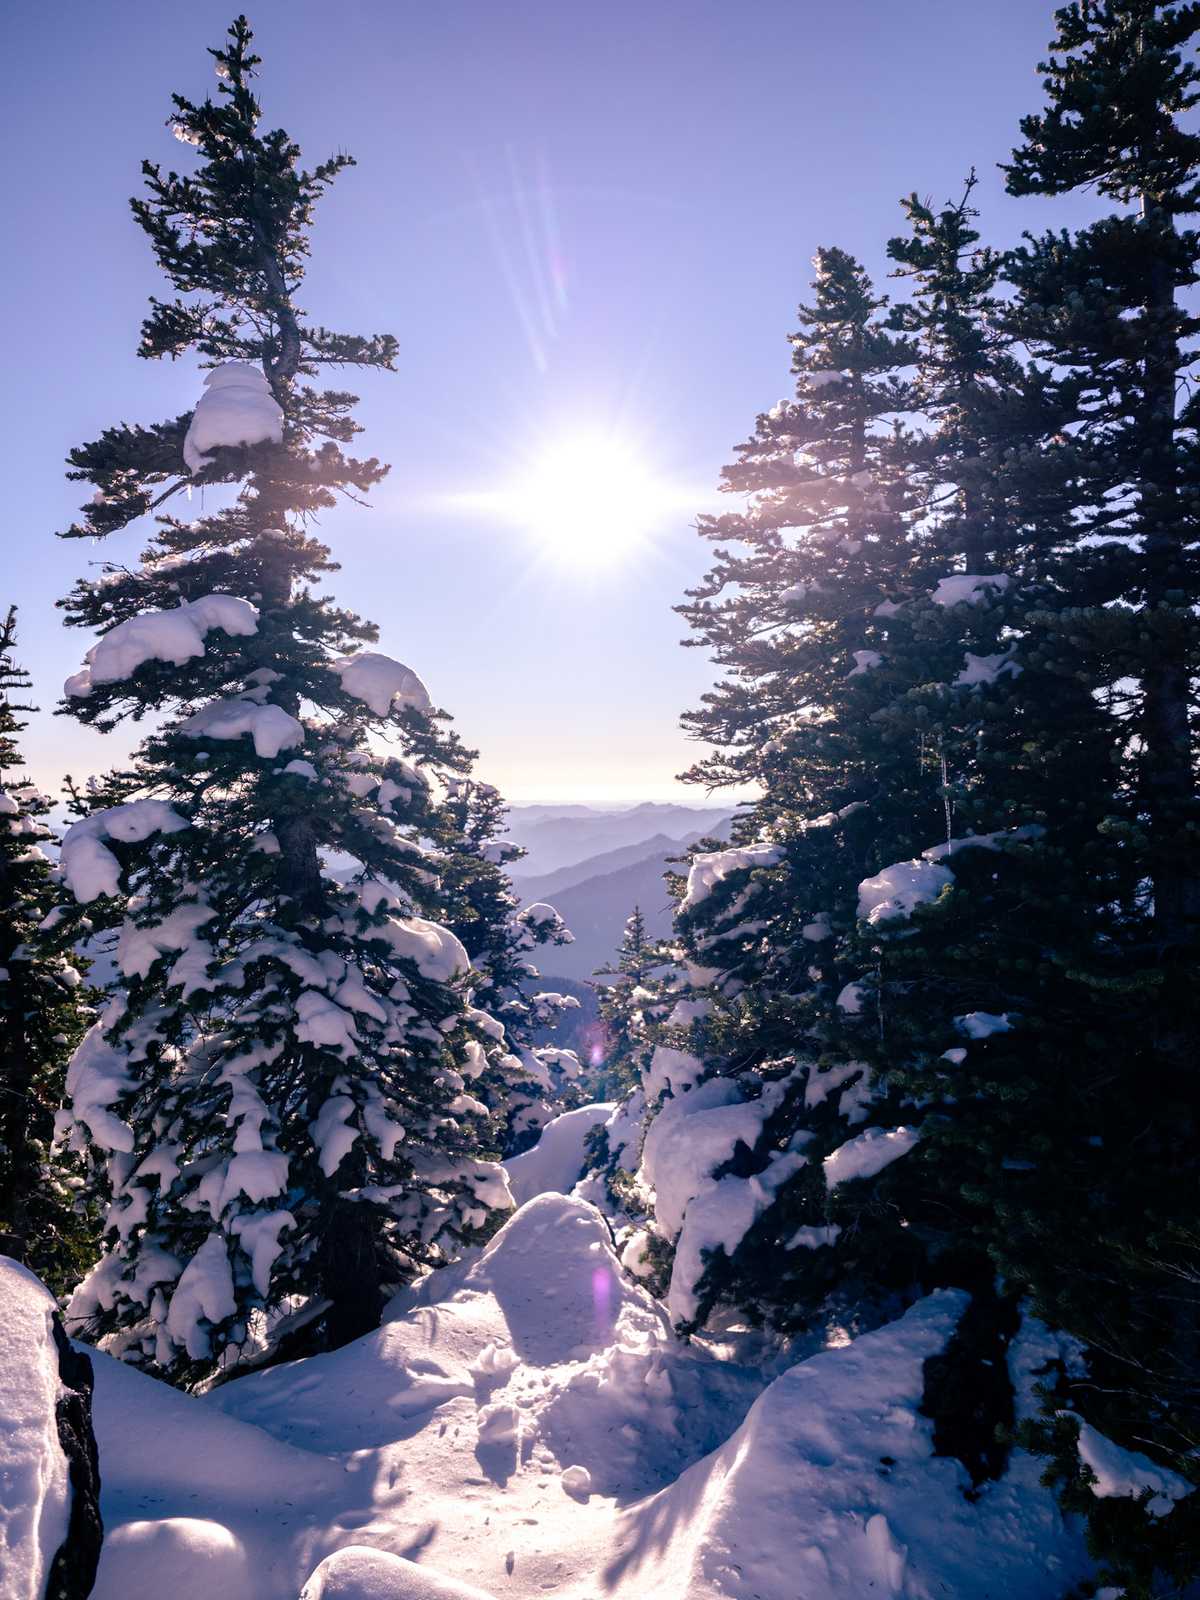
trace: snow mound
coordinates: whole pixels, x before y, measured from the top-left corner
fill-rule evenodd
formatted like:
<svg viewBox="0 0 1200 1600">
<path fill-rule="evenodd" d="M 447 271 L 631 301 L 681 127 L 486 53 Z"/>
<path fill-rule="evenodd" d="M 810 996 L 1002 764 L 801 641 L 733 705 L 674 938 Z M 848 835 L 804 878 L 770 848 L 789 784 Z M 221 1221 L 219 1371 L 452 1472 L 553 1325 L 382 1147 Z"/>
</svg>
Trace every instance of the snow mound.
<svg viewBox="0 0 1200 1600">
<path fill-rule="evenodd" d="M 504 1162 L 514 1202 L 518 1207 L 537 1196 L 546 1193 L 569 1193 L 581 1175 L 586 1154 L 586 1139 L 592 1128 L 606 1121 L 615 1109 L 615 1103 L 590 1103 L 562 1114 L 544 1125 L 537 1144 L 527 1151 Z"/>
<path fill-rule="evenodd" d="M 66 1535 L 70 1501 L 68 1465 L 57 1436 L 56 1410 L 59 1386 L 58 1358 L 52 1332 L 55 1303 L 50 1293 L 30 1271 L 6 1257 L 0 1257 L 0 1575 L 4 1600 L 41 1600 L 55 1553 Z"/>
<path fill-rule="evenodd" d="M 177 731 L 186 738 L 223 741 L 238 739 L 247 733 L 251 736 L 257 756 L 266 759 L 276 759 L 283 750 L 303 745 L 304 731 L 302 724 L 279 706 L 272 704 L 262 704 L 248 698 L 234 697 L 211 702 L 180 723 Z"/>
<path fill-rule="evenodd" d="M 958 1292 L 941 1291 L 918 1303 L 902 1318 L 841 1348 L 819 1353 L 787 1371 L 764 1392 L 729 1441 L 667 1488 L 620 1518 L 614 1554 L 602 1571 L 601 1592 L 625 1600 L 652 1594 L 656 1600 L 721 1600 L 753 1596 L 768 1600 L 879 1600 L 883 1597 L 953 1595 L 959 1600 L 982 1600 L 1008 1593 L 1029 1600 L 1055 1600 L 1085 1568 L 1079 1541 L 1062 1526 L 1049 1495 L 1010 1476 L 986 1488 L 975 1506 L 963 1499 L 967 1476 L 956 1460 L 931 1455 L 931 1424 L 920 1415 L 924 1361 L 945 1347 L 967 1298 Z"/>
<path fill-rule="evenodd" d="M 248 362 L 230 360 L 212 369 L 204 380 L 205 390 L 196 406 L 183 443 L 183 458 L 190 472 L 199 472 L 209 463 L 212 451 L 220 447 L 249 446 L 266 442 L 282 442 L 284 416 L 261 369 Z"/>
<path fill-rule="evenodd" d="M 111 1594 L 125 1600 L 211 1600 L 218 1594 L 221 1600 L 257 1600 L 257 1590 L 241 1540 L 220 1522 L 190 1517 L 170 1517 L 157 1520 L 134 1520 L 115 1529 L 104 1541 L 99 1594 Z"/>
<path fill-rule="evenodd" d="M 732 873 L 777 865 L 783 858 L 784 853 L 781 847 L 765 843 L 732 848 L 717 852 L 702 853 L 694 856 L 689 870 L 686 893 L 681 903 L 681 910 L 688 910 L 700 904 Z"/>
<path fill-rule="evenodd" d="M 224 594 L 210 594 L 168 610 L 138 614 L 114 625 L 86 654 L 84 667 L 64 684 L 64 692 L 71 698 L 87 698 L 96 685 L 124 681 L 146 663 L 156 661 L 178 666 L 205 654 L 205 635 L 218 629 L 231 636 L 247 637 L 257 632 L 259 612 L 248 600 Z"/>
<path fill-rule="evenodd" d="M 772 1385 L 757 1345 L 753 1366 L 671 1339 L 664 1309 L 620 1273 L 602 1216 L 577 1198 L 547 1193 L 524 1205 L 486 1247 L 396 1296 L 381 1328 L 337 1352 L 247 1374 L 197 1400 L 98 1356 L 96 1418 L 104 1477 L 105 1550 L 94 1600 L 298 1600 L 532 1600 L 549 1593 L 571 1600 L 844 1600 L 882 1597 L 1053 1600 L 1086 1572 L 1079 1540 L 1064 1528 L 1029 1456 L 971 1505 L 961 1496 L 967 1480 L 956 1461 L 931 1457 L 930 1424 L 919 1415 L 923 1361 L 945 1345 L 966 1297 L 938 1293 L 893 1324 L 793 1367 Z M 1035 1340 L 1018 1376 L 1024 1393 L 1046 1356 Z"/>
<path fill-rule="evenodd" d="M 332 661 L 331 666 L 340 679 L 343 690 L 350 696 L 363 702 L 378 717 L 388 717 L 393 709 L 415 708 L 426 713 L 433 708 L 426 686 L 412 669 L 384 654 L 369 652 L 361 652 Z"/>
<path fill-rule="evenodd" d="M 494 1600 L 491 1595 L 472 1585 L 441 1576 L 404 1558 L 382 1551 L 359 1546 L 349 1546 L 324 1559 L 305 1585 L 299 1600 Z"/>
<path fill-rule="evenodd" d="M 63 881 L 79 903 L 89 903 L 102 895 L 116 895 L 120 885 L 120 865 L 116 856 L 106 847 L 105 840 L 129 843 L 142 842 L 156 833 L 176 833 L 189 825 L 168 803 L 155 799 L 141 799 L 115 807 L 94 812 L 68 827 L 62 839 L 60 865 Z"/>
</svg>

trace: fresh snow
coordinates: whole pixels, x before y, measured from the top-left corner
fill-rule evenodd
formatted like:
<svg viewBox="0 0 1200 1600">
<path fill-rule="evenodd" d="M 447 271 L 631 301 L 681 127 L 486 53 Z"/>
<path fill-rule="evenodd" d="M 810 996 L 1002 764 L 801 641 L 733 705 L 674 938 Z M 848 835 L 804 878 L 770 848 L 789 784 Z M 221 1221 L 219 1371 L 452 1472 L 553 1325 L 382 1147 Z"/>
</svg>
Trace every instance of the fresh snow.
<svg viewBox="0 0 1200 1600">
<path fill-rule="evenodd" d="M 63 836 L 60 854 L 60 869 L 63 881 L 78 903 L 89 903 L 103 895 L 117 895 L 120 885 L 120 865 L 116 857 L 107 847 L 105 840 L 128 843 L 141 842 L 157 833 L 171 834 L 182 830 L 189 825 L 167 802 L 153 799 L 142 799 L 91 813 L 69 827 Z"/>
<path fill-rule="evenodd" d="M 939 605 L 948 607 L 960 604 L 977 605 L 992 592 L 1002 593 L 1010 583 L 1009 574 L 954 574 L 940 579 L 931 594 L 932 601 Z"/>
<path fill-rule="evenodd" d="M 1090 1491 L 1097 1497 L 1139 1497 L 1146 1489 L 1153 1492 L 1146 1506 L 1151 1516 L 1160 1517 L 1169 1512 L 1176 1501 L 1191 1493 L 1194 1486 L 1180 1475 L 1159 1465 L 1143 1454 L 1118 1445 L 1085 1421 L 1080 1420 L 1077 1448 L 1080 1459 L 1094 1476 Z"/>
<path fill-rule="evenodd" d="M 362 652 L 335 660 L 330 664 L 339 677 L 344 692 L 367 705 L 376 716 L 386 719 L 392 710 L 410 707 L 426 712 L 432 709 L 432 703 L 424 684 L 412 669 L 382 653 Z"/>
<path fill-rule="evenodd" d="M 915 909 L 936 899 L 943 889 L 954 881 L 952 872 L 937 864 L 922 859 L 892 864 L 873 877 L 863 880 L 858 887 L 858 917 L 873 927 L 909 917 Z"/>
<path fill-rule="evenodd" d="M 179 724 L 178 732 L 187 738 L 224 741 L 250 735 L 257 755 L 265 759 L 276 759 L 283 750 L 303 745 L 304 726 L 280 706 L 240 697 L 212 701 Z"/>
<path fill-rule="evenodd" d="M 837 1006 L 848 1015 L 860 1015 L 863 1009 L 863 1005 L 867 992 L 866 987 L 862 982 L 853 981 L 846 984 L 839 993 L 836 999 Z"/>
<path fill-rule="evenodd" d="M 543 1126 L 537 1143 L 529 1150 L 504 1162 L 514 1203 L 519 1206 L 538 1195 L 546 1193 L 569 1193 L 581 1176 L 587 1155 L 586 1140 L 592 1129 L 608 1120 L 615 1108 L 614 1103 L 591 1103 L 571 1110 L 551 1120 Z"/>
<path fill-rule="evenodd" d="M 34 1275 L 9 1258 L 0 1256 L 0 1591 L 6 1600 L 42 1600 L 52 1560 L 66 1533 L 70 1501 L 68 1465 L 58 1438 L 55 1410 L 60 1385 L 57 1354 L 51 1329 L 55 1300 Z"/>
<path fill-rule="evenodd" d="M 982 657 L 966 651 L 964 658 L 964 666 L 954 679 L 955 687 L 978 687 L 995 683 L 1005 672 L 1016 678 L 1024 669 L 1014 660 L 1014 650 L 1010 650 Z"/>
<path fill-rule="evenodd" d="M 650 1063 L 643 1079 L 643 1089 L 647 1101 L 652 1102 L 668 1091 L 676 1096 L 692 1088 L 703 1071 L 703 1063 L 691 1053 L 667 1045 L 657 1045 L 653 1052 Z"/>
<path fill-rule="evenodd" d="M 889 1130 L 873 1127 L 848 1140 L 824 1158 L 823 1164 L 827 1188 L 830 1192 L 842 1183 L 858 1178 L 872 1177 L 912 1149 L 919 1139 L 918 1131 L 911 1127 L 902 1126 Z"/>
<path fill-rule="evenodd" d="M 687 911 L 702 903 L 731 873 L 772 866 L 783 860 L 783 850 L 778 846 L 765 843 L 700 854 L 694 857 L 689 870 L 686 893 L 680 908 Z"/>
<path fill-rule="evenodd" d="M 1011 1022 L 1009 1013 L 997 1014 L 979 1011 L 954 1017 L 955 1024 L 972 1040 L 981 1040 L 993 1035 L 1011 1031 Z"/>
<path fill-rule="evenodd" d="M 267 442 L 281 442 L 283 434 L 283 412 L 273 395 L 262 369 L 244 361 L 228 361 L 212 369 L 204 379 L 204 391 L 193 413 L 183 444 L 183 457 L 190 473 L 200 472 L 209 462 L 212 451 L 219 447 L 249 446 Z"/>
<path fill-rule="evenodd" d="M 924 1363 L 946 1346 L 967 1298 L 942 1290 L 883 1327 L 797 1360 L 813 1347 L 763 1360 L 762 1343 L 725 1344 L 719 1360 L 701 1338 L 685 1344 L 672 1338 L 665 1310 L 622 1272 L 602 1216 L 581 1200 L 548 1193 L 525 1204 L 487 1246 L 397 1296 L 378 1330 L 333 1353 L 249 1373 L 201 1398 L 182 1394 L 97 1352 L 94 1415 L 101 1456 L 106 1534 L 94 1600 L 542 1600 L 798 1600 L 867 1600 L 952 1594 L 956 1600 L 1053 1600 L 1089 1574 L 1079 1531 L 1061 1520 L 1037 1462 L 1018 1450 L 1006 1475 L 967 1501 L 968 1476 L 953 1458 L 933 1456 L 931 1422 L 920 1413 Z M 1022 1393 L 1044 1360 L 1043 1344 L 1021 1333 L 1009 1353 Z M 195 1271 L 197 1297 L 219 1311 L 225 1286 L 216 1258 Z M 10 1355 L 17 1324 L 6 1303 L 0 1325 Z M 27 1383 L 4 1409 L 8 1417 L 30 1403 Z M 5 1510 L 27 1505 L 5 1477 Z M 35 1575 L 17 1600 L 41 1600 Z M 43 1329 L 51 1301 L 34 1286 Z"/>
<path fill-rule="evenodd" d="M 248 601 L 231 595 L 211 594 L 172 609 L 136 615 L 114 625 L 87 653 L 83 669 L 68 679 L 63 689 L 70 698 L 86 698 L 96 685 L 125 681 L 150 660 L 178 666 L 205 653 L 205 635 L 218 629 L 231 636 L 248 636 L 257 633 L 259 611 Z"/>
<path fill-rule="evenodd" d="M 853 677 L 864 675 L 873 669 L 882 665 L 884 658 L 881 653 L 873 650 L 859 650 L 853 652 L 854 666 L 846 676 Z"/>
</svg>

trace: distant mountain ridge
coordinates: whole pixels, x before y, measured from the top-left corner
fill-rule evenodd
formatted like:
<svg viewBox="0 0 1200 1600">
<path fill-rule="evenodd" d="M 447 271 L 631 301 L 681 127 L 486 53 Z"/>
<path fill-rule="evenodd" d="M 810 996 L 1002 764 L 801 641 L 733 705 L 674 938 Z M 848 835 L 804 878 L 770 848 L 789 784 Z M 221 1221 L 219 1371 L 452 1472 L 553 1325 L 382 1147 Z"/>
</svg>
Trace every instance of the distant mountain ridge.
<svg viewBox="0 0 1200 1600">
<path fill-rule="evenodd" d="M 515 886 L 525 902 L 553 897 L 589 879 L 611 873 L 644 860 L 648 857 L 682 850 L 705 835 L 699 832 L 691 832 L 678 839 L 659 833 L 646 840 L 587 857 L 580 861 L 541 875 L 527 875 L 521 871 L 524 861 L 516 863 L 511 874 Z"/>
<path fill-rule="evenodd" d="M 552 893 L 551 899 L 574 936 L 573 944 L 538 951 L 538 964 L 544 971 L 583 981 L 615 957 L 625 923 L 636 904 L 644 915 L 648 934 L 654 939 L 671 933 L 672 907 L 663 878 L 671 858 L 681 854 L 685 840 L 667 840 L 665 846 L 651 844 L 650 853 L 611 871 L 598 871 Z M 691 837 L 728 837 L 729 817 Z M 542 896 L 530 893 L 530 885 L 545 881 L 536 879 L 514 884 L 525 901 Z M 577 872 L 605 861 L 603 856 L 577 865 Z"/>
<path fill-rule="evenodd" d="M 727 809 L 650 802 L 626 810 L 612 811 L 542 807 L 510 807 L 507 837 L 528 851 L 525 859 L 513 866 L 520 878 L 545 877 L 593 857 L 645 843 L 659 836 L 674 840 L 715 832 L 733 813 Z"/>
</svg>

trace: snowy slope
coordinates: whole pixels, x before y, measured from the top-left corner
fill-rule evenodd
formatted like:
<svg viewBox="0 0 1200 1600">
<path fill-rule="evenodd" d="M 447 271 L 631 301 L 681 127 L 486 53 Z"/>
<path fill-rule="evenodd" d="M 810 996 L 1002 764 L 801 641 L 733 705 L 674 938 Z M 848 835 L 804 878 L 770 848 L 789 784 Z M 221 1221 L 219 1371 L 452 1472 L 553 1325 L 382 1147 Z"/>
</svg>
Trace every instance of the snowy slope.
<svg viewBox="0 0 1200 1600">
<path fill-rule="evenodd" d="M 570 1193 L 581 1176 L 586 1158 L 586 1139 L 592 1129 L 607 1120 L 615 1109 L 615 1102 L 594 1102 L 565 1113 L 544 1125 L 536 1145 L 525 1153 L 511 1158 L 504 1163 L 514 1201 L 518 1207 L 541 1193 Z"/>
<path fill-rule="evenodd" d="M 972 1506 L 957 1462 L 931 1457 L 930 1426 L 919 1414 L 923 1361 L 945 1345 L 965 1302 L 960 1294 L 934 1294 L 892 1325 L 788 1367 L 744 1364 L 672 1338 L 664 1308 L 621 1273 L 602 1214 L 565 1192 L 577 1177 L 587 1130 L 610 1109 L 595 1105 L 555 1119 L 536 1148 L 509 1164 L 521 1207 L 488 1247 L 394 1299 L 379 1330 L 336 1353 L 254 1373 L 196 1400 L 97 1356 L 95 1411 L 108 1529 L 96 1600 L 298 1600 L 528 1600 L 549 1593 L 571 1600 L 817 1600 L 861 1596 L 1055 1597 L 1084 1569 L 1080 1551 L 1026 1457 Z M 1045 1349 L 1017 1344 L 1013 1360 L 1028 1367 Z"/>
<path fill-rule="evenodd" d="M 96 1413 L 109 1529 L 96 1600 L 298 1600 L 362 1600 L 530 1600 L 550 1593 L 568 1600 L 857 1600 L 1058 1596 L 1082 1568 L 1078 1541 L 1064 1530 L 1029 1461 L 970 1506 L 958 1463 L 930 1457 L 929 1425 L 918 1413 L 923 1359 L 943 1346 L 962 1307 L 959 1295 L 935 1294 L 896 1323 L 773 1375 L 673 1341 L 661 1307 L 621 1274 L 600 1212 L 566 1195 L 544 1194 L 525 1203 L 486 1249 L 396 1298 L 381 1329 L 337 1353 L 250 1375 L 201 1399 L 184 1397 L 98 1357 Z"/>
<path fill-rule="evenodd" d="M 53 1559 L 66 1533 L 70 1503 L 67 1461 L 59 1441 L 55 1410 L 60 1384 L 58 1359 L 51 1328 L 56 1303 L 37 1278 L 16 1262 L 0 1256 L 0 1593 L 4 1600 L 40 1600 Z"/>
</svg>

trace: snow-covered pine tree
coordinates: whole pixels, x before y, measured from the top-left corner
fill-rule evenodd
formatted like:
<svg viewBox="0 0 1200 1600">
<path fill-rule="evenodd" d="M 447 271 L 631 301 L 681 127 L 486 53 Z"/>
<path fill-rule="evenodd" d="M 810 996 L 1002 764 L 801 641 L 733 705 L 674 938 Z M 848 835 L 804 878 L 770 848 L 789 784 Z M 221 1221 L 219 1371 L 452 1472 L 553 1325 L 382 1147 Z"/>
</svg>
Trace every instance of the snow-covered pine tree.
<svg viewBox="0 0 1200 1600">
<path fill-rule="evenodd" d="M 202 485 L 218 507 L 194 521 L 163 514 L 138 565 L 113 564 L 65 601 L 70 624 L 103 630 L 67 691 L 66 711 L 101 730 L 152 713 L 160 722 L 127 770 L 91 787 L 86 813 L 63 838 L 64 887 L 97 924 L 121 927 L 116 955 L 125 982 L 73 1056 L 60 1134 L 91 1162 L 97 1191 L 108 1203 L 104 1256 L 73 1298 L 75 1326 L 111 1338 L 124 1357 L 187 1381 L 260 1344 L 282 1316 L 304 1321 L 309 1347 L 339 1344 L 374 1326 L 389 1288 L 486 1233 L 508 1201 L 502 1170 L 487 1158 L 488 1108 L 471 1093 L 497 1032 L 468 1005 L 469 958 L 455 934 L 428 915 L 440 891 L 425 841 L 436 831 L 435 787 L 468 764 L 414 672 L 370 648 L 377 630 L 314 590 L 334 565 L 307 525 L 340 494 L 363 495 L 387 468 L 343 453 L 355 433 L 352 394 L 313 386 L 324 367 L 392 368 L 395 340 L 333 333 L 306 320 L 297 304 L 315 202 L 351 159 L 343 154 L 309 171 L 284 131 L 261 132 L 249 26 L 239 17 L 215 57 L 218 99 L 175 98 L 174 132 L 199 162 L 190 176 L 144 164 L 148 192 L 133 208 L 177 297 L 152 303 L 139 352 L 150 359 L 196 351 L 209 371 L 195 412 L 153 427 L 119 425 L 71 454 L 71 475 L 96 487 L 72 535 L 111 535 L 189 485 Z M 344 884 L 322 870 L 334 850 L 359 864 Z"/>
<path fill-rule="evenodd" d="M 58 1289 L 89 1266 L 97 1235 L 77 1197 L 78 1174 L 69 1172 L 51 1150 L 55 1110 L 62 1097 L 67 1058 L 90 1020 L 81 971 L 66 939 L 55 929 L 57 892 L 49 858 L 41 846 L 53 838 L 45 819 L 51 803 L 24 774 L 18 738 L 33 707 L 23 700 L 31 682 L 17 661 L 16 609 L 10 608 L 0 626 L 0 1251 L 24 1263 Z"/>
<path fill-rule="evenodd" d="M 651 1064 L 664 1021 L 673 1004 L 673 987 L 682 980 L 672 952 L 664 941 L 649 939 L 641 908 L 636 906 L 624 926 L 615 962 L 608 963 L 593 976 L 607 981 L 596 983 L 599 1016 L 604 1026 L 602 1084 L 592 1098 L 618 1102 L 608 1120 L 592 1129 L 588 1137 L 585 1171 L 588 1197 L 607 1213 L 618 1230 L 643 1224 L 649 1207 L 649 1196 L 641 1192 L 633 1180 L 639 1165 L 648 1109 L 647 1088 Z M 633 1257 L 627 1264 L 643 1277 Z"/>
<path fill-rule="evenodd" d="M 649 939 L 641 909 L 637 905 L 625 923 L 615 961 L 597 970 L 596 977 L 611 980 L 597 986 L 598 1014 L 604 1026 L 604 1092 L 596 1098 L 623 1097 L 639 1086 L 649 1061 L 650 1029 L 657 994 L 651 986 L 653 976 L 666 960 L 661 942 Z"/>
<path fill-rule="evenodd" d="M 550 1118 L 582 1102 L 582 1067 L 575 1051 L 536 1043 L 534 1036 L 554 1027 L 565 1011 L 579 1006 L 577 998 L 538 988 L 539 971 L 531 957 L 536 948 L 571 943 L 572 936 L 554 907 L 539 902 L 522 909 L 506 868 L 526 854 L 523 848 L 503 838 L 507 808 L 496 787 L 462 775 L 452 779 L 438 817 L 439 872 L 445 918 L 472 960 L 473 1003 L 503 1025 L 506 1051 L 496 1053 L 475 1087 L 482 1101 L 494 1106 L 502 1121 L 501 1144 L 506 1157 L 528 1148 Z"/>
</svg>

